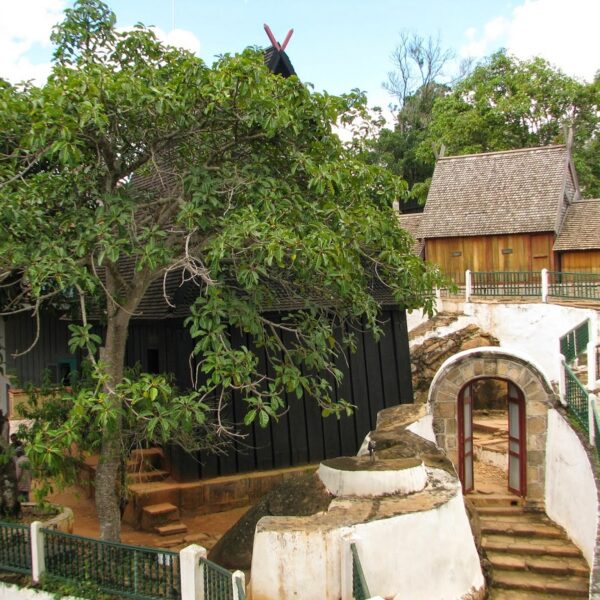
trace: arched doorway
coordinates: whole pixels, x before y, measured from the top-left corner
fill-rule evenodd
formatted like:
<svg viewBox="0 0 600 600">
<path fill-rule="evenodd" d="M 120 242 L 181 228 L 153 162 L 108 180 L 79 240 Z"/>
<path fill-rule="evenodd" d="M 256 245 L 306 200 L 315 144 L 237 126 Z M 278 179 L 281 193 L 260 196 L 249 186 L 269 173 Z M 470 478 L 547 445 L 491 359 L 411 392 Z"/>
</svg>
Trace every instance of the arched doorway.
<svg viewBox="0 0 600 600">
<path fill-rule="evenodd" d="M 526 495 L 528 502 L 542 504 L 544 497 L 547 410 L 558 400 L 544 373 L 526 356 L 496 347 L 481 347 L 458 353 L 445 361 L 436 374 L 430 387 L 429 402 L 437 444 L 443 448 L 459 473 L 463 470 L 465 489 L 469 488 L 468 474 L 464 457 L 470 454 L 469 437 L 472 433 L 472 406 L 469 395 L 473 390 L 472 385 L 479 380 L 490 378 L 506 381 L 510 388 L 507 394 L 512 400 L 507 402 L 508 410 L 513 412 L 512 430 L 509 439 L 513 450 L 508 460 L 513 462 L 511 488 L 521 495 Z"/>
<path fill-rule="evenodd" d="M 506 455 L 507 487 L 509 491 L 520 496 L 526 496 L 527 481 L 526 476 L 526 427 L 524 394 L 512 381 L 500 378 L 483 377 L 473 379 L 463 386 L 458 396 L 457 416 L 458 434 L 458 466 L 459 476 L 465 493 L 473 491 L 475 484 L 474 468 L 476 457 L 476 439 L 474 419 L 477 398 L 489 383 L 494 390 L 497 403 L 500 388 L 501 401 L 505 406 L 504 414 L 506 421 L 506 442 L 504 451 Z M 484 454 L 481 450 L 480 457 Z"/>
</svg>

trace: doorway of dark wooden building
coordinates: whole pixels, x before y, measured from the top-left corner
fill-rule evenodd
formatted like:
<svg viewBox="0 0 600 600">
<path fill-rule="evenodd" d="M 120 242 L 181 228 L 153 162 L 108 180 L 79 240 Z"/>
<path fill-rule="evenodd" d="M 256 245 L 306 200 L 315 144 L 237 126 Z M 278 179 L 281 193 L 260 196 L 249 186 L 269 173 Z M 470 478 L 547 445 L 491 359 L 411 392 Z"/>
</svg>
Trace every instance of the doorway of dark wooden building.
<svg viewBox="0 0 600 600">
<path fill-rule="evenodd" d="M 525 402 L 523 392 L 509 380 L 486 377 L 472 380 L 463 387 L 459 394 L 457 412 L 458 416 L 459 474 L 464 493 L 474 491 L 485 478 L 485 485 L 501 488 L 519 496 L 526 496 L 526 455 Z"/>
</svg>

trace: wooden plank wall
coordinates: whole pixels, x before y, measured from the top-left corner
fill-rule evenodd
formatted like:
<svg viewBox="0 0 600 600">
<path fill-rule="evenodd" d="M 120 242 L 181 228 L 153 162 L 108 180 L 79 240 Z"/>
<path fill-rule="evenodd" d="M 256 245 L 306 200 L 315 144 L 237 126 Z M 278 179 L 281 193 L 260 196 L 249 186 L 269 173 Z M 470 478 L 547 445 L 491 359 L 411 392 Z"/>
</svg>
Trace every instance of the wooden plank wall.
<svg viewBox="0 0 600 600">
<path fill-rule="evenodd" d="M 439 265 L 443 272 L 454 279 L 458 283 L 464 283 L 464 270 L 488 272 L 509 271 L 538 271 L 545 267 L 554 271 L 554 259 L 552 249 L 555 234 L 549 233 L 540 234 L 524 234 L 426 239 L 425 244 L 425 258 L 430 262 Z"/>
<path fill-rule="evenodd" d="M 397 310 L 386 310 L 383 316 L 385 334 L 378 343 L 369 335 L 362 331 L 357 331 L 357 353 L 338 358 L 338 366 L 344 373 L 344 379 L 335 392 L 336 399 L 343 398 L 357 407 L 352 416 L 338 419 L 334 417 L 322 418 L 320 409 L 311 398 L 296 399 L 295 394 L 285 395 L 289 411 L 277 422 L 264 429 L 256 424 L 246 427 L 241 423 L 247 408 L 238 394 L 234 395 L 227 417 L 246 434 L 245 440 L 239 442 L 225 455 L 190 456 L 176 448 L 170 448 L 169 453 L 173 475 L 180 480 L 190 480 L 264 469 L 280 468 L 315 463 L 324 458 L 355 454 L 367 433 L 375 428 L 377 412 L 385 407 L 412 402 L 412 387 L 405 312 Z M 147 369 L 146 356 L 149 343 L 156 343 L 161 350 L 161 369 L 174 373 L 181 388 L 190 387 L 189 358 L 192 348 L 191 341 L 180 322 L 163 321 L 159 322 L 137 322 L 132 324 L 127 349 L 127 362 L 132 365 L 139 361 Z M 231 331 L 233 342 L 252 348 L 250 338 Z M 264 350 L 255 349 L 263 366 L 267 363 Z"/>
<path fill-rule="evenodd" d="M 600 250 L 589 250 L 587 251 L 575 251 L 561 252 L 559 256 L 561 270 L 564 272 L 573 273 L 600 273 Z"/>
<path fill-rule="evenodd" d="M 320 409 L 310 397 L 298 400 L 293 393 L 286 397 L 289 410 L 278 422 L 264 429 L 255 424 L 250 427 L 241 427 L 247 436 L 225 455 L 189 456 L 176 447 L 168 450 L 174 476 L 183 481 L 251 471 L 315 463 L 324 458 L 355 454 L 367 433 L 375 428 L 377 413 L 380 409 L 413 401 L 408 336 L 404 311 L 389 309 L 382 314 L 383 337 L 377 342 L 362 330 L 356 330 L 357 352 L 338 359 L 338 366 L 344 374 L 343 382 L 335 391 L 336 399 L 343 398 L 357 407 L 352 416 L 338 419 L 334 417 L 322 418 Z M 190 360 L 193 344 L 181 321 L 164 320 L 160 321 L 136 321 L 131 324 L 127 345 L 126 362 L 130 367 L 139 362 L 144 370 L 148 370 L 151 360 L 155 360 L 157 351 L 160 371 L 173 373 L 180 389 L 191 388 Z M 42 319 L 40 341 L 31 352 L 17 359 L 8 358 L 8 372 L 17 375 L 22 383 L 30 382 L 39 386 L 42 371 L 59 360 L 72 358 L 68 351 L 68 323 L 54 317 Z M 9 350 L 28 348 L 35 336 L 35 321 L 26 315 L 6 319 L 6 340 Z M 247 408 L 239 396 L 235 394 L 227 417 L 232 423 L 241 424 Z M 249 337 L 231 331 L 233 343 L 252 347 Z M 264 350 L 256 350 L 261 363 L 266 363 Z"/>
<path fill-rule="evenodd" d="M 39 339 L 35 347 L 29 352 L 19 357 L 15 357 L 13 353 L 25 351 L 34 342 L 36 335 L 36 319 L 25 313 L 5 318 L 5 331 L 7 348 L 6 357 L 7 374 L 16 377 L 17 386 L 23 386 L 28 383 L 35 385 L 40 385 L 44 371 L 48 369 L 54 370 L 59 361 L 73 359 L 68 348 L 68 342 L 70 335 L 68 328 L 68 322 L 49 315 L 42 315 L 40 321 L 40 330 Z"/>
</svg>

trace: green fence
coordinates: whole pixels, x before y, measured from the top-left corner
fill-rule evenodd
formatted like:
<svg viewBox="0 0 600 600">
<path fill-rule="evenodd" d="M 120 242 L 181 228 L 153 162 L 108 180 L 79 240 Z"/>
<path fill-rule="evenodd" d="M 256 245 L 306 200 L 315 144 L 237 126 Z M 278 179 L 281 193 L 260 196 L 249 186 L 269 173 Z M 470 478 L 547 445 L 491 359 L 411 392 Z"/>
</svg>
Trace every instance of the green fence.
<svg viewBox="0 0 600 600">
<path fill-rule="evenodd" d="M 541 272 L 472 272 L 471 277 L 471 296 L 541 296 Z"/>
<path fill-rule="evenodd" d="M 600 274 L 594 273 L 576 273 L 554 272 L 548 272 L 549 281 L 548 294 L 553 297 L 586 300 L 600 300 Z"/>
<path fill-rule="evenodd" d="M 0 522 L 0 570 L 4 570 L 27 574 L 31 574 L 31 554 L 30 531 L 29 526 L 12 523 Z"/>
<path fill-rule="evenodd" d="M 362 568 L 358 554 L 358 552 L 355 544 L 351 543 L 350 547 L 352 556 L 352 587 L 354 600 L 367 600 L 371 597 Z"/>
<path fill-rule="evenodd" d="M 204 596 L 205 600 L 234 600 L 233 589 L 233 584 L 232 573 L 226 569 L 204 558 L 200 558 L 200 563 L 203 569 L 204 589 Z"/>
<path fill-rule="evenodd" d="M 180 591 L 179 553 L 102 541 L 50 530 L 43 528 L 46 573 L 56 578 L 83 583 L 93 586 L 106 593 L 143 600 L 179 600 L 181 596 Z"/>
<path fill-rule="evenodd" d="M 589 417 L 588 413 L 589 403 L 589 394 L 585 388 L 567 364 L 563 365 L 565 370 L 566 400 L 569 412 L 571 412 L 585 431 L 589 433 Z"/>
<path fill-rule="evenodd" d="M 587 351 L 587 346 L 590 340 L 590 321 L 588 320 L 571 330 L 566 334 L 560 338 L 560 349 L 561 353 L 569 364 L 573 362 L 577 357 Z"/>
</svg>

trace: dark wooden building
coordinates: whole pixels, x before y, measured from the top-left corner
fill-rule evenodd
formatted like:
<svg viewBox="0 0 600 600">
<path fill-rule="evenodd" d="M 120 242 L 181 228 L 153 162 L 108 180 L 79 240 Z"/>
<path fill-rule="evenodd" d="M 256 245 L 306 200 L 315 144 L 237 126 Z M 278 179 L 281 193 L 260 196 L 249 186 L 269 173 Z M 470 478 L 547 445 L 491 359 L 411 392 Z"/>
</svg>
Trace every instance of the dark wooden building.
<svg viewBox="0 0 600 600">
<path fill-rule="evenodd" d="M 388 303 L 382 313 L 384 336 L 377 342 L 367 333 L 357 330 L 357 353 L 339 357 L 338 366 L 344 373 L 344 379 L 335 394 L 355 405 L 356 409 L 351 417 L 322 417 L 316 402 L 310 398 L 297 399 L 292 393 L 286 400 L 289 411 L 279 421 L 264 429 L 256 424 L 246 428 L 242 423 L 246 408 L 240 397 L 233 396 L 227 418 L 248 436 L 225 455 L 190 456 L 175 447 L 168 449 L 172 473 L 175 479 L 184 481 L 243 472 L 315 463 L 324 458 L 355 454 L 367 433 L 375 428 L 377 412 L 385 407 L 412 402 L 411 372 L 405 312 Z M 182 308 L 174 311 L 157 299 L 161 285 L 155 286 L 140 308 L 140 315 L 130 323 L 126 360 L 128 366 L 141 365 L 144 371 L 172 373 L 180 389 L 189 389 L 191 385 L 192 354 L 193 342 L 183 324 Z M 12 357 L 13 352 L 27 348 L 35 337 L 35 319 L 22 315 L 5 319 L 4 328 L 5 345 L 7 349 L 6 370 L 19 387 L 29 382 L 39 386 L 44 370 L 59 384 L 72 369 L 80 367 L 79 358 L 68 352 L 68 321 L 51 316 L 42 319 L 39 342 L 32 351 L 19 358 Z M 233 343 L 253 348 L 250 339 L 233 329 L 230 333 Z M 10 405 L 19 395 L 8 393 L 10 413 L 14 407 Z M 258 355 L 264 357 L 264 351 L 258 350 Z"/>
</svg>

